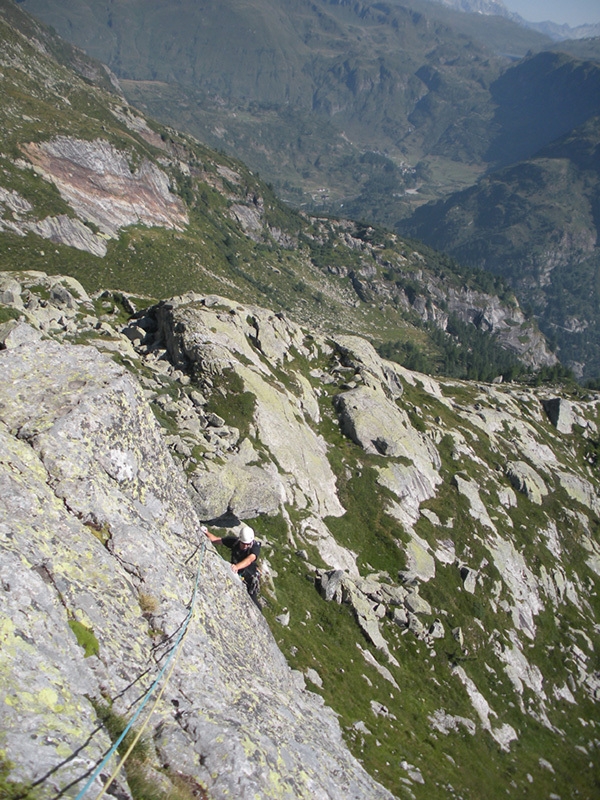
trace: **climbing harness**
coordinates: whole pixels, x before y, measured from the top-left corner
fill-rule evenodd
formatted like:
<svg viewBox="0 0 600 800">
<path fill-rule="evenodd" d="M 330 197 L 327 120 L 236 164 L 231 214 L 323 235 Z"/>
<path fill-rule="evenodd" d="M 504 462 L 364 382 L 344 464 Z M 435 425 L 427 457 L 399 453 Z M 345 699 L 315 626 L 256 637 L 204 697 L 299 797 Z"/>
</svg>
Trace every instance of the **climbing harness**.
<svg viewBox="0 0 600 800">
<path fill-rule="evenodd" d="M 167 677 L 154 702 L 146 719 L 130 745 L 99 794 L 95 800 L 100 800 L 114 781 L 122 767 L 140 738 L 165 690 L 172 673 L 183 642 L 186 635 L 194 612 L 201 568 L 207 547 L 207 543 L 205 539 L 200 546 L 200 554 L 192 598 L 187 616 L 183 623 L 178 637 L 165 663 L 154 681 L 144 696 L 139 707 L 132 717 L 127 725 L 77 796 L 74 800 L 80 800 L 87 792 L 130 730 L 156 689 L 166 671 L 170 667 Z"/>
</svg>

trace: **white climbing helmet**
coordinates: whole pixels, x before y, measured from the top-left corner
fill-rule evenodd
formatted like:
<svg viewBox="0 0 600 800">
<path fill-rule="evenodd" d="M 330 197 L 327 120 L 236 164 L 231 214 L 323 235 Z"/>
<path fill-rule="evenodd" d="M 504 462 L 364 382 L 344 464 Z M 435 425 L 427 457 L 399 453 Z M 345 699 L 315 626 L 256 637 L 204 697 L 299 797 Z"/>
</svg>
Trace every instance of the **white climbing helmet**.
<svg viewBox="0 0 600 800">
<path fill-rule="evenodd" d="M 251 527 L 247 525 L 243 525 L 239 537 L 240 541 L 244 544 L 249 544 L 253 542 L 255 537 L 254 536 L 254 531 Z"/>
</svg>

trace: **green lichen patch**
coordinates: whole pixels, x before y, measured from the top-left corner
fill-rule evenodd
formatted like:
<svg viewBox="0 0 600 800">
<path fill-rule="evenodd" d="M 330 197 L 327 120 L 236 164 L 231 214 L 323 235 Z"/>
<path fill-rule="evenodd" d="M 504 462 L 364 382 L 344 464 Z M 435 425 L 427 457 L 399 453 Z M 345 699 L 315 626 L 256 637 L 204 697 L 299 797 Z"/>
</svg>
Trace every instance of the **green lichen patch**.
<svg viewBox="0 0 600 800">
<path fill-rule="evenodd" d="M 85 526 L 92 534 L 96 538 L 100 541 L 103 546 L 106 546 L 110 540 L 111 536 L 110 526 L 106 523 L 101 524 L 97 523 L 87 522 Z"/>
<path fill-rule="evenodd" d="M 84 650 L 86 658 L 94 655 L 98 655 L 99 651 L 99 643 L 92 630 L 88 628 L 80 622 L 74 619 L 70 619 L 68 623 L 70 627 L 77 639 L 78 643 Z"/>
</svg>

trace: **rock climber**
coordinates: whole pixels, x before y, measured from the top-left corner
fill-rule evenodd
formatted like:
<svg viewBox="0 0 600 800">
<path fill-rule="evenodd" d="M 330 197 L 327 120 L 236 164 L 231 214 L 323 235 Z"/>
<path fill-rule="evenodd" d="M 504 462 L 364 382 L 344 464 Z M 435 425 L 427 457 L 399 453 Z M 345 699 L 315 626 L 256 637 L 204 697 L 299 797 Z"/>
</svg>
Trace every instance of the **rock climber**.
<svg viewBox="0 0 600 800">
<path fill-rule="evenodd" d="M 231 550 L 231 569 L 241 577 L 245 584 L 250 597 L 259 609 L 258 595 L 260 586 L 260 575 L 257 563 L 260 552 L 261 544 L 255 537 L 254 531 L 250 526 L 243 524 L 238 536 L 230 536 L 220 537 L 211 533 L 204 525 L 201 529 L 213 544 L 222 544 Z"/>
</svg>

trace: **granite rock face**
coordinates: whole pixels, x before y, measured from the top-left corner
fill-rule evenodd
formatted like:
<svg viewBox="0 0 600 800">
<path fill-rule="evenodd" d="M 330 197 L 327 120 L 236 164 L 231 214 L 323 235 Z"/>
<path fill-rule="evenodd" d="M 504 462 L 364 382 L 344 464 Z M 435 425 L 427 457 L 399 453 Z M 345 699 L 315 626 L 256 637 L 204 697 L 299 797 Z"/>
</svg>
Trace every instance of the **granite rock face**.
<svg viewBox="0 0 600 800">
<path fill-rule="evenodd" d="M 194 590 L 196 569 L 202 556 L 194 615 L 168 687 L 151 720 L 157 763 L 167 765 L 207 787 L 211 797 L 336 798 L 392 797 L 369 777 L 344 746 L 336 718 L 288 667 L 259 611 L 250 603 L 245 591 L 205 541 L 181 471 L 174 462 L 139 386 L 124 369 L 94 349 L 40 340 L 2 351 L 0 401 L 2 589 L 1 597 L 2 752 L 15 766 L 13 780 L 44 781 L 39 796 L 76 795 L 87 771 L 107 747 L 107 736 L 98 726 L 92 702 L 113 697 L 115 709 L 127 714 L 156 676 L 186 616 Z M 75 622 L 97 642 L 96 652 L 85 659 L 71 627 Z"/>
<path fill-rule="evenodd" d="M 0 328 L 0 460 L 2 757 L 12 764 L 11 781 L 40 782 L 42 798 L 75 791 L 110 743 L 95 710 L 109 699 L 115 712 L 128 717 L 164 663 L 187 618 L 203 546 L 200 523 L 235 531 L 242 519 L 264 530 L 262 616 L 211 544 L 202 559 L 194 615 L 164 696 L 150 720 L 152 758 L 148 769 L 156 781 L 170 781 L 174 770 L 207 789 L 211 798 L 391 797 L 349 753 L 362 753 L 371 736 L 377 750 L 404 736 L 415 743 L 396 755 L 389 790 L 401 784 L 423 799 L 453 768 L 451 759 L 430 758 L 421 740 L 436 735 L 453 761 L 459 760 L 463 736 L 492 759 L 513 758 L 516 784 L 546 786 L 548 768 L 523 765 L 551 763 L 558 786 L 588 789 L 567 776 L 571 764 L 579 763 L 579 781 L 594 758 L 594 720 L 600 695 L 597 665 L 600 561 L 597 457 L 600 405 L 597 395 L 560 397 L 562 425 L 550 416 L 558 390 L 432 379 L 381 359 L 369 343 L 356 337 L 325 338 L 271 312 L 216 296 L 184 295 L 137 312 L 127 297 L 106 291 L 90 297 L 75 280 L 36 272 L 0 274 L 0 295 L 7 320 Z M 324 607 L 352 621 L 343 664 Z M 423 710 L 406 721 L 404 698 L 418 696 Z M 552 741 L 566 757 L 550 762 L 540 742 Z M 345 688 L 343 675 L 357 669 L 362 692 Z M 304 675 L 341 718 L 304 686 Z M 121 777 L 117 791 L 128 797 L 127 781 Z M 368 698 L 359 714 L 353 700 Z M 368 487 L 358 504 L 352 493 Z M 320 651 L 312 641 L 327 635 Z"/>
<path fill-rule="evenodd" d="M 39 173 L 56 185 L 62 196 L 83 220 L 87 220 L 97 225 L 101 232 L 110 237 L 115 237 L 120 228 L 135 224 L 181 229 L 187 224 L 188 218 L 183 203 L 170 192 L 167 175 L 147 159 L 136 169 L 132 168 L 126 155 L 104 140 L 87 141 L 61 136 L 52 141 L 41 144 L 33 143 L 23 146 L 23 151 Z"/>
</svg>

